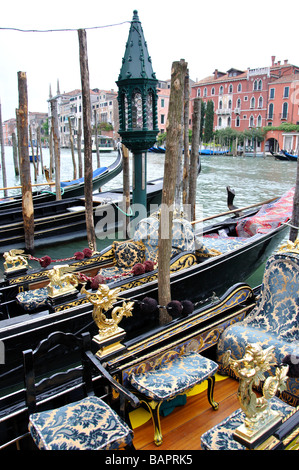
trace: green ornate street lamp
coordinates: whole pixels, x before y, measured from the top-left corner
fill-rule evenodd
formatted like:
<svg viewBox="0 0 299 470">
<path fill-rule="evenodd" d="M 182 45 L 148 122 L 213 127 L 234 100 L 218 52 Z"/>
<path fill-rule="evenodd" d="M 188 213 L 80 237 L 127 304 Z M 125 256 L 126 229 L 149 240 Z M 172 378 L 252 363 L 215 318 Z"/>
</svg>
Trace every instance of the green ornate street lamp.
<svg viewBox="0 0 299 470">
<path fill-rule="evenodd" d="M 151 58 L 148 53 L 147 44 L 144 38 L 141 22 L 139 21 L 138 12 L 134 10 L 128 38 L 120 72 L 117 83 L 118 87 L 119 125 L 119 133 L 122 138 L 122 142 L 133 154 L 133 204 L 142 204 L 146 211 L 146 185 L 147 181 L 146 168 L 146 164 L 147 150 L 154 145 L 158 131 L 157 118 L 157 80 L 154 72 L 152 66 Z"/>
</svg>

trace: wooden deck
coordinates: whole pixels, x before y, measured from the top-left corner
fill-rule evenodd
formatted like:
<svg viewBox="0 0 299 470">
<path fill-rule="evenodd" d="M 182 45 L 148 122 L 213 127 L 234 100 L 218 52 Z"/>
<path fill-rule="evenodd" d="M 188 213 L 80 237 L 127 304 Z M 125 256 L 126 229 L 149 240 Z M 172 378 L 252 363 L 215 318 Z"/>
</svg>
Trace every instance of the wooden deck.
<svg viewBox="0 0 299 470">
<path fill-rule="evenodd" d="M 227 378 L 216 382 L 215 387 L 214 398 L 219 404 L 219 409 L 215 412 L 209 404 L 207 397 L 207 391 L 205 390 L 196 395 L 187 397 L 187 401 L 186 405 L 177 407 L 172 413 L 165 417 L 161 417 L 161 422 L 163 438 L 163 442 L 161 446 L 157 447 L 153 441 L 153 427 L 151 419 L 140 426 L 134 429 L 134 443 L 136 450 L 154 450 L 158 451 L 173 450 L 201 450 L 200 437 L 206 431 L 220 422 L 240 407 L 237 395 L 238 381 L 230 378 Z"/>
</svg>

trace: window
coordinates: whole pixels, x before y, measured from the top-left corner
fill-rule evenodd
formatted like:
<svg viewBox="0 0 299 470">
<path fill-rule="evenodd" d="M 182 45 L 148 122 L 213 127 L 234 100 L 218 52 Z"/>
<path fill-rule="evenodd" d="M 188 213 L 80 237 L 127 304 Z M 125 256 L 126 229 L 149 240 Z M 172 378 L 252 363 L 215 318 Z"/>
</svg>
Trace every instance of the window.
<svg viewBox="0 0 299 470">
<path fill-rule="evenodd" d="M 164 124 L 165 122 L 165 115 L 161 114 L 160 118 L 161 120 L 161 124 Z"/>
<path fill-rule="evenodd" d="M 197 90 L 197 97 L 200 97 L 201 95 L 201 91 L 199 87 Z"/>
<path fill-rule="evenodd" d="M 273 103 L 270 103 L 268 113 L 268 119 L 273 119 L 273 115 L 274 107 Z"/>
<path fill-rule="evenodd" d="M 231 109 L 232 107 L 232 100 L 229 100 L 228 103 L 228 108 Z"/>
<path fill-rule="evenodd" d="M 262 81 L 261 78 L 258 82 L 258 90 L 262 90 Z"/>
<path fill-rule="evenodd" d="M 274 88 L 270 88 L 270 92 L 269 99 L 274 99 L 275 95 L 275 89 Z"/>
<path fill-rule="evenodd" d="M 258 108 L 262 108 L 263 106 L 263 98 L 260 96 L 258 100 Z"/>
<path fill-rule="evenodd" d="M 221 85 L 219 90 L 219 94 L 223 94 L 223 86 Z"/>
<path fill-rule="evenodd" d="M 165 100 L 163 99 L 161 99 L 161 107 L 164 108 L 165 104 Z"/>
<path fill-rule="evenodd" d="M 244 96 L 244 101 L 247 101 L 248 100 L 248 96 Z"/>
<path fill-rule="evenodd" d="M 288 104 L 286 101 L 283 105 L 282 118 L 283 119 L 287 119 L 288 111 Z"/>
<path fill-rule="evenodd" d="M 239 127 L 240 125 L 240 118 L 238 115 L 236 118 L 236 127 Z"/>
<path fill-rule="evenodd" d="M 221 127 L 222 123 L 222 119 L 220 116 L 218 119 L 218 126 Z"/>
<path fill-rule="evenodd" d="M 239 97 L 237 100 L 236 106 L 237 104 L 237 108 L 241 108 L 241 100 Z"/>
<path fill-rule="evenodd" d="M 242 91 L 242 85 L 240 84 L 238 84 L 237 91 L 240 92 Z"/>
<path fill-rule="evenodd" d="M 255 80 L 253 85 L 253 89 L 255 92 L 258 88 L 258 84 L 257 80 Z"/>
<path fill-rule="evenodd" d="M 219 103 L 219 108 L 221 111 L 222 107 L 222 100 L 220 100 Z"/>
<path fill-rule="evenodd" d="M 214 86 L 211 90 L 211 95 L 215 95 L 215 89 Z"/>
<path fill-rule="evenodd" d="M 254 125 L 254 117 L 252 116 L 250 116 L 249 123 L 249 127 L 253 127 Z"/>
<path fill-rule="evenodd" d="M 255 99 L 253 96 L 250 101 L 250 108 L 255 108 Z"/>
<path fill-rule="evenodd" d="M 231 83 L 229 86 L 228 92 L 231 93 L 233 92 L 233 86 Z"/>
<path fill-rule="evenodd" d="M 288 98 L 289 96 L 289 87 L 284 87 L 284 91 L 283 98 Z"/>
<path fill-rule="evenodd" d="M 257 127 L 261 127 L 262 125 L 262 117 L 260 114 L 257 119 Z"/>
<path fill-rule="evenodd" d="M 207 89 L 205 86 L 204 91 L 204 92 L 203 96 L 206 97 L 207 95 Z"/>
<path fill-rule="evenodd" d="M 230 115 L 227 120 L 227 126 L 230 127 L 231 125 L 231 120 Z"/>
</svg>

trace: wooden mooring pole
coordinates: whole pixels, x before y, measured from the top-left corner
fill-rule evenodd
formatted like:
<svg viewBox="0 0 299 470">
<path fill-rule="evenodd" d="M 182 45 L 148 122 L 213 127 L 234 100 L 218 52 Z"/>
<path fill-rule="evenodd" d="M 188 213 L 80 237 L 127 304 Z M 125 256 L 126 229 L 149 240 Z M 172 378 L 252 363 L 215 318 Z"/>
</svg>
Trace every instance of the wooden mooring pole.
<svg viewBox="0 0 299 470">
<path fill-rule="evenodd" d="M 34 208 L 33 203 L 31 182 L 29 153 L 28 130 L 28 106 L 27 83 L 26 72 L 18 72 L 19 107 L 17 111 L 18 121 L 19 156 L 20 160 L 20 168 L 22 187 L 22 206 L 25 240 L 25 250 L 30 253 L 32 253 L 34 249 Z"/>
<path fill-rule="evenodd" d="M 187 63 L 183 60 L 172 63 L 171 81 L 171 87 L 168 116 L 166 149 L 164 167 L 164 177 L 162 194 L 158 249 L 158 290 L 159 304 L 164 307 L 171 301 L 170 274 L 169 270 L 171 251 L 172 235 L 173 208 L 175 193 L 177 176 L 179 149 L 179 143 L 182 131 L 183 102 L 184 94 L 184 84 L 187 67 Z M 162 325 L 170 321 L 171 317 L 165 309 L 161 307 L 159 318 L 160 324 Z"/>
<path fill-rule="evenodd" d="M 4 139 L 3 132 L 2 119 L 2 115 L 1 100 L 0 102 L 0 138 L 1 154 L 1 158 L 2 176 L 3 186 L 6 187 L 7 185 L 6 167 L 5 162 L 5 158 Z M 4 190 L 4 196 L 7 197 L 7 191 Z"/>
<path fill-rule="evenodd" d="M 298 235 L 299 217 L 299 158 L 297 158 L 297 171 L 295 188 L 293 204 L 293 210 L 291 222 L 292 227 L 291 227 L 289 236 L 289 240 L 293 242 L 295 242 L 296 239 Z M 299 153 L 299 142 L 298 140 L 297 151 L 297 156 Z"/>
<path fill-rule="evenodd" d="M 92 194 L 93 190 L 92 177 L 93 170 L 92 165 L 92 140 L 91 117 L 90 89 L 89 82 L 89 70 L 88 66 L 87 43 L 86 31 L 83 28 L 78 31 L 79 45 L 80 65 L 82 92 L 83 114 L 84 148 L 84 186 L 86 226 L 88 244 L 91 249 L 96 250 L 96 241 L 93 214 L 93 198 Z"/>
<path fill-rule="evenodd" d="M 194 106 L 192 122 L 192 139 L 190 159 L 189 182 L 189 190 L 188 203 L 190 206 L 191 216 L 191 220 L 195 220 L 196 214 L 196 194 L 197 176 L 198 172 L 197 170 L 199 154 L 200 127 L 201 117 L 201 98 L 195 98 L 194 102 Z"/>
<path fill-rule="evenodd" d="M 50 100 L 51 108 L 51 121 L 53 134 L 54 152 L 55 180 L 55 184 L 56 200 L 61 200 L 60 172 L 60 141 L 59 126 L 58 119 L 57 100 L 55 99 Z"/>
</svg>

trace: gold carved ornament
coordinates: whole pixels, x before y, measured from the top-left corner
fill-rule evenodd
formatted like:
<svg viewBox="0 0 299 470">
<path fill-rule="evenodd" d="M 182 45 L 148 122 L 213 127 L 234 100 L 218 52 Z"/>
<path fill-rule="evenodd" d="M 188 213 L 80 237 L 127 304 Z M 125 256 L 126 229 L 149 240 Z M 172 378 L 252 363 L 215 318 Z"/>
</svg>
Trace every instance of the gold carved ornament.
<svg viewBox="0 0 299 470">
<path fill-rule="evenodd" d="M 276 347 L 272 346 L 265 349 L 257 343 L 246 345 L 245 353 L 242 359 L 238 360 L 234 360 L 230 358 L 231 351 L 227 351 L 223 361 L 224 365 L 229 365 L 239 379 L 238 397 L 240 402 L 241 408 L 245 414 L 245 419 L 244 424 L 236 431 L 244 438 L 248 438 L 249 441 L 262 432 L 265 428 L 274 423 L 272 422 L 281 418 L 279 414 L 271 409 L 269 400 L 276 395 L 277 391 L 281 392 L 285 390 L 288 370 L 288 366 L 277 367 L 275 373 L 275 377 L 269 376 L 266 378 L 264 373 L 277 363 L 273 352 Z M 262 396 L 258 398 L 252 388 L 259 385 L 263 380 Z"/>
<path fill-rule="evenodd" d="M 58 296 L 66 293 L 73 292 L 79 283 L 77 275 L 72 273 L 75 269 L 75 267 L 71 267 L 68 265 L 57 265 L 53 267 L 53 268 L 46 272 L 46 274 L 50 281 L 47 287 L 48 289 L 48 296 L 53 297 Z"/>
<path fill-rule="evenodd" d="M 4 252 L 3 256 L 5 260 L 3 264 L 4 267 L 6 272 L 8 272 L 18 270 L 22 268 L 28 267 L 28 262 L 26 258 L 29 256 L 24 253 L 24 250 L 14 249 L 11 250 L 7 252 Z"/>
<path fill-rule="evenodd" d="M 122 306 L 114 307 L 111 313 L 111 318 L 107 318 L 104 312 L 110 310 L 118 299 L 118 295 L 121 290 L 120 288 L 110 290 L 109 286 L 101 284 L 95 294 L 91 293 L 86 290 L 85 285 L 82 286 L 81 293 L 86 295 L 89 302 L 93 304 L 93 314 L 92 312 L 93 319 L 99 330 L 99 336 L 102 338 L 106 338 L 115 334 L 119 329 L 118 325 L 123 317 L 128 317 L 132 316 L 132 310 L 134 305 L 134 301 L 123 302 Z"/>
</svg>

